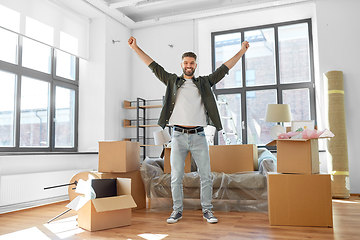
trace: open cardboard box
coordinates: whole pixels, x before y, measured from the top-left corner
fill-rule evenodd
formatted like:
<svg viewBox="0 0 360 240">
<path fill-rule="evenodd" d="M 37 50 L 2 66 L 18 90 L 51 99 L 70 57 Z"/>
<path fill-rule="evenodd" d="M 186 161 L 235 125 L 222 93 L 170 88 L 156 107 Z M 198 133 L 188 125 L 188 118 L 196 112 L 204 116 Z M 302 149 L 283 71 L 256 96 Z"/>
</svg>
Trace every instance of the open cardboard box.
<svg viewBox="0 0 360 240">
<path fill-rule="evenodd" d="M 90 231 L 94 231 L 125 226 L 131 225 L 131 209 L 137 206 L 134 200 L 131 195 L 131 179 L 121 178 L 117 178 L 117 196 L 94 199 L 90 199 L 89 197 L 82 196 L 78 196 L 65 207 L 78 211 L 78 226 L 86 230 Z"/>
<path fill-rule="evenodd" d="M 126 173 L 108 173 L 93 171 L 94 172 L 90 172 L 98 177 L 98 178 L 103 179 L 125 178 L 127 178 L 131 179 L 131 195 L 136 203 L 137 207 L 132 209 L 139 209 L 146 208 L 146 195 L 145 190 L 144 183 L 141 176 L 140 170 L 136 170 L 138 171 L 134 171 Z"/>
<path fill-rule="evenodd" d="M 289 173 L 310 174 L 314 174 L 319 173 L 319 158 L 318 139 L 277 139 L 277 172 L 282 173 Z"/>
<path fill-rule="evenodd" d="M 311 174 L 315 174 L 319 173 L 319 158 L 318 139 L 324 139 L 333 137 L 335 135 L 333 133 L 326 129 L 315 134 L 319 134 L 317 138 L 301 139 L 276 139 L 275 144 L 277 147 L 277 172 L 282 173 L 288 173 Z"/>
</svg>

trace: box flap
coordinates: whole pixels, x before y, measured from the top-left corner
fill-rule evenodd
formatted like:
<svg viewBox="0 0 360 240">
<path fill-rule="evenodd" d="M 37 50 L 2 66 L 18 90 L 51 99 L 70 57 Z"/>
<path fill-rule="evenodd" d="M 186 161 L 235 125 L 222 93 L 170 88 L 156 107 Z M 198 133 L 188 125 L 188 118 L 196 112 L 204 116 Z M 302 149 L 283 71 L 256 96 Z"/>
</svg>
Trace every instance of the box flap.
<svg viewBox="0 0 360 240">
<path fill-rule="evenodd" d="M 93 204 L 97 212 L 101 212 L 108 211 L 123 209 L 130 208 L 138 207 L 137 206 L 131 195 L 124 195 L 120 196 L 112 197 L 96 199 L 92 199 Z"/>
<path fill-rule="evenodd" d="M 310 139 L 275 139 L 278 141 L 301 141 L 306 142 L 304 141 L 312 140 Z"/>
<path fill-rule="evenodd" d="M 67 208 L 77 211 L 85 205 L 90 199 L 91 198 L 87 198 L 83 196 L 78 196 L 68 204 L 66 206 Z"/>
<path fill-rule="evenodd" d="M 117 178 L 117 194 L 118 196 L 123 195 L 131 195 L 131 179 L 129 178 Z"/>
</svg>

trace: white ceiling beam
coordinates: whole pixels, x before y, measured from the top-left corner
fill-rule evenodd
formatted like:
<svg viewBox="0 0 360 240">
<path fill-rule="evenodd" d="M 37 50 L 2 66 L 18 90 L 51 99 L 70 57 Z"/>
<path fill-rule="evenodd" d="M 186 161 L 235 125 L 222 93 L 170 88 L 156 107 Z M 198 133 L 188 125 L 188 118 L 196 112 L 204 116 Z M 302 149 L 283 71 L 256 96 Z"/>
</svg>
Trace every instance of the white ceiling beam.
<svg viewBox="0 0 360 240">
<path fill-rule="evenodd" d="M 116 9 L 120 8 L 136 5 L 139 3 L 144 2 L 148 2 L 148 0 L 126 0 L 118 2 L 114 3 L 108 5 L 113 8 L 118 8 Z"/>
<path fill-rule="evenodd" d="M 95 7 L 124 25 L 131 29 L 135 29 L 169 23 L 187 20 L 193 19 L 197 19 L 228 14 L 253 10 L 266 8 L 285 5 L 303 2 L 310 1 L 312 0 L 265 0 L 253 2 L 249 2 L 237 5 L 229 6 L 215 9 L 193 12 L 188 13 L 184 14 L 180 14 L 167 17 L 162 17 L 154 19 L 135 22 L 120 11 L 115 8 L 111 7 L 103 0 L 84 0 Z M 136 2 L 145 1 L 149 1 L 147 0 L 127 0 L 122 2 L 138 1 Z"/>
<path fill-rule="evenodd" d="M 310 1 L 312 0 L 265 0 L 261 1 L 255 2 L 250 2 L 237 5 L 230 6 L 214 9 L 192 12 L 184 14 L 180 14 L 167 17 L 162 17 L 154 19 L 135 22 L 132 28 L 134 29 L 157 25 L 162 24 L 175 22 L 187 20 L 197 19 L 216 16 L 224 15 L 234 13 L 266 8 L 285 5 L 303 2 Z"/>
<path fill-rule="evenodd" d="M 133 29 L 135 25 L 135 22 L 131 19 L 125 15 L 115 8 L 112 8 L 108 6 L 108 4 L 102 0 L 83 0 L 95 7 L 101 11 L 105 14 L 111 17 L 117 21 L 121 23 L 131 29 Z"/>
</svg>

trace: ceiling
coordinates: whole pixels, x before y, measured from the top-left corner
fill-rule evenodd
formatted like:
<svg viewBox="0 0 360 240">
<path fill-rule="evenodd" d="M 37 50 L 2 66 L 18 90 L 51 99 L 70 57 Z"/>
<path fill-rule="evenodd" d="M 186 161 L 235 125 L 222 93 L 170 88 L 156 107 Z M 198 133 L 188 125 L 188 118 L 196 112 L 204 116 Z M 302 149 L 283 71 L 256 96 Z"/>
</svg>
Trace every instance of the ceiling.
<svg viewBox="0 0 360 240">
<path fill-rule="evenodd" d="M 169 23 L 209 17 L 259 9 L 308 1 L 310 0 L 75 0 L 52 0 L 71 9 L 77 13 L 89 18 L 97 17 L 100 12 L 104 13 L 118 21 L 131 29 L 133 29 Z"/>
</svg>

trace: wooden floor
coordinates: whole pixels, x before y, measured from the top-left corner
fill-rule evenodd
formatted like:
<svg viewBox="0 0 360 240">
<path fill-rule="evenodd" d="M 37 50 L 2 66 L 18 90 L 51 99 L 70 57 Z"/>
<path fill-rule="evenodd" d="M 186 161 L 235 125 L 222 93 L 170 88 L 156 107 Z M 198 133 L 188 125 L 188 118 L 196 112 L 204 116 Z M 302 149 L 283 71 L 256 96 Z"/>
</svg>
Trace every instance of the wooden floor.
<svg viewBox="0 0 360 240">
<path fill-rule="evenodd" d="M 201 211 L 185 211 L 182 220 L 175 224 L 167 224 L 166 220 L 171 212 L 152 212 L 145 209 L 139 210 L 134 210 L 132 216 L 132 225 L 125 227 L 93 232 L 89 232 L 81 229 L 76 226 L 77 213 L 72 210 L 49 224 L 45 223 L 49 220 L 60 213 L 66 210 L 65 206 L 67 202 L 63 202 L 31 209 L 10 213 L 0 215 L 0 240 L 6 240 L 10 239 L 23 240 L 31 239 L 40 240 L 58 239 L 75 240 L 89 240 L 118 239 L 133 240 L 137 239 L 146 240 L 154 240 L 189 239 L 224 240 L 247 239 L 335 239 L 339 240 L 356 239 L 360 239 L 360 200 L 359 196 L 353 196 L 347 200 L 333 200 L 333 219 L 334 228 L 314 227 L 303 227 L 269 226 L 268 217 L 267 213 L 241 212 L 216 212 L 215 215 L 219 220 L 219 224 L 209 224 L 202 217 Z"/>
</svg>

